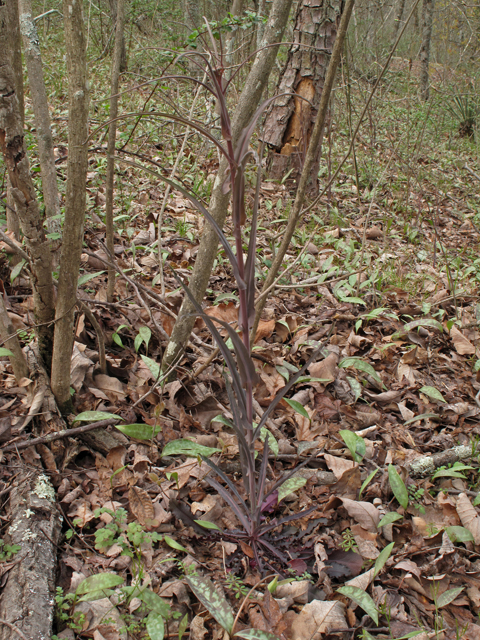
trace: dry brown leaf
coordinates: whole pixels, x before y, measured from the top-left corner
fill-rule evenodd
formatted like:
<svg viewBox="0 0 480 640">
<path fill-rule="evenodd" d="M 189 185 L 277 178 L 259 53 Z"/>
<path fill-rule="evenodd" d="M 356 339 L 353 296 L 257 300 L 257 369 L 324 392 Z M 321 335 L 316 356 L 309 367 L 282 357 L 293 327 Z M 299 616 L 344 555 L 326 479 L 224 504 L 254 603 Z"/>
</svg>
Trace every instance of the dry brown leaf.
<svg viewBox="0 0 480 640">
<path fill-rule="evenodd" d="M 295 619 L 292 625 L 292 640 L 304 640 L 308 638 L 320 637 L 320 634 L 327 634 L 335 632 L 338 629 L 344 629 L 348 627 L 345 617 L 345 605 L 338 601 L 327 601 L 314 600 L 305 605 L 301 612 Z"/>
<path fill-rule="evenodd" d="M 377 508 L 372 504 L 368 502 L 357 501 L 345 498 L 341 498 L 343 504 L 349 515 L 355 519 L 364 529 L 373 533 L 378 533 L 377 525 L 381 518 L 381 514 Z"/>
<path fill-rule="evenodd" d="M 383 231 L 379 228 L 376 226 L 371 227 L 371 228 L 366 230 L 365 235 L 367 239 L 377 239 L 383 237 Z"/>
<path fill-rule="evenodd" d="M 277 598 L 291 598 L 295 602 L 301 604 L 306 604 L 308 601 L 308 594 L 309 582 L 306 580 L 301 580 L 290 583 L 278 585 L 275 594 Z"/>
<path fill-rule="evenodd" d="M 372 581 L 374 577 L 375 568 L 373 567 L 365 573 L 358 576 L 350 580 L 345 583 L 347 585 L 356 587 L 361 589 L 365 591 Z"/>
<path fill-rule="evenodd" d="M 471 354 L 475 354 L 476 350 L 474 346 L 462 333 L 454 324 L 450 331 L 450 335 L 453 341 L 456 350 L 459 354 L 464 355 Z"/>
<path fill-rule="evenodd" d="M 394 569 L 401 569 L 407 572 L 417 576 L 420 580 L 421 576 L 421 571 L 419 567 L 418 567 L 416 563 L 410 560 L 404 560 L 395 565 Z"/>
<path fill-rule="evenodd" d="M 327 465 L 332 472 L 333 472 L 337 479 L 340 479 L 346 471 L 359 465 L 351 460 L 344 459 L 338 456 L 334 456 L 329 454 L 324 454 L 324 458 Z"/>
<path fill-rule="evenodd" d="M 154 519 L 154 509 L 152 501 L 149 495 L 145 490 L 135 486 L 131 486 L 128 496 L 129 500 L 130 508 L 133 514 L 142 525 L 150 524 Z"/>
<path fill-rule="evenodd" d="M 206 633 L 207 635 L 207 630 L 204 625 L 204 618 L 200 615 L 196 615 L 193 619 L 190 624 L 189 631 L 189 636 L 190 640 L 204 640 Z"/>
<path fill-rule="evenodd" d="M 275 325 L 276 323 L 275 319 L 265 321 L 260 321 L 255 337 L 255 343 L 264 338 L 270 337 L 275 329 Z"/>
<path fill-rule="evenodd" d="M 473 537 L 476 545 L 480 544 L 480 519 L 475 508 L 466 494 L 463 493 L 458 496 L 456 507 L 457 511 L 463 526 L 469 530 Z"/>
<path fill-rule="evenodd" d="M 311 364 L 308 368 L 308 371 L 312 377 L 319 378 L 326 381 L 325 383 L 333 382 L 335 380 L 336 376 L 338 357 L 335 353 L 332 353 L 322 361 Z"/>
</svg>

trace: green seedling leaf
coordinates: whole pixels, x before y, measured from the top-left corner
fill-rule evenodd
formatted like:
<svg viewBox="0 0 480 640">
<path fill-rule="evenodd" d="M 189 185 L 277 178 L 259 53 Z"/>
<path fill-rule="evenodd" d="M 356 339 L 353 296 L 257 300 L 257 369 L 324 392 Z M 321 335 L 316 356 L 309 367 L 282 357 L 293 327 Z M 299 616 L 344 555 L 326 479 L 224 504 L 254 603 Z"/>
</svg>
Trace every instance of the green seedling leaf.
<svg viewBox="0 0 480 640">
<path fill-rule="evenodd" d="M 161 425 L 156 425 L 155 427 L 145 424 L 139 424 L 119 425 L 115 425 L 116 428 L 128 437 L 134 438 L 140 440 L 150 440 L 156 436 L 161 430 Z"/>
<path fill-rule="evenodd" d="M 374 602 L 370 596 L 361 589 L 357 587 L 347 585 L 337 589 L 338 592 L 354 601 L 359 606 L 369 615 L 374 622 L 378 625 L 378 612 Z"/>
<path fill-rule="evenodd" d="M 164 538 L 165 543 L 169 545 L 171 548 L 184 552 L 188 554 L 189 553 L 187 549 L 173 539 L 168 536 L 165 535 Z"/>
<path fill-rule="evenodd" d="M 96 591 L 115 588 L 124 582 L 123 578 L 116 574 L 110 573 L 100 573 L 89 577 L 80 582 L 76 590 L 76 594 L 79 595 L 90 593 Z"/>
<path fill-rule="evenodd" d="M 354 304 L 360 304 L 364 306 L 366 306 L 366 302 L 360 298 L 356 297 L 342 297 L 342 302 L 346 302 Z"/>
<path fill-rule="evenodd" d="M 274 454 L 272 455 L 278 456 L 279 452 L 279 446 L 277 441 L 275 438 L 266 427 L 262 427 L 260 431 L 260 440 L 265 443 L 265 440 L 268 436 L 268 442 L 269 450 Z"/>
<path fill-rule="evenodd" d="M 448 526 L 450 527 L 445 527 L 445 531 L 452 543 L 460 542 L 464 543 L 467 542 L 474 541 L 474 538 L 471 532 L 467 529 L 461 526 Z"/>
<path fill-rule="evenodd" d="M 189 622 L 188 614 L 185 614 L 181 621 L 180 622 L 178 630 L 178 640 L 182 640 L 182 638 L 188 626 Z"/>
<path fill-rule="evenodd" d="M 74 422 L 95 422 L 113 418 L 120 420 L 124 420 L 120 416 L 110 413 L 98 411 L 87 411 L 78 415 L 74 418 Z"/>
<path fill-rule="evenodd" d="M 143 326 L 139 328 L 137 336 L 135 337 L 134 344 L 135 351 L 138 352 L 138 350 L 144 342 L 148 350 L 148 346 L 151 336 L 151 332 L 150 328 L 146 326 Z"/>
<path fill-rule="evenodd" d="M 392 336 L 392 341 L 397 340 L 411 331 L 419 327 L 429 327 L 434 328 L 443 333 L 443 328 L 440 322 L 434 319 L 426 318 L 428 319 L 423 319 L 412 321 L 408 323 L 399 331 L 395 332 Z"/>
<path fill-rule="evenodd" d="M 355 378 L 349 376 L 345 376 L 348 382 L 355 397 L 355 403 L 362 394 L 363 387 L 362 386 Z"/>
<path fill-rule="evenodd" d="M 153 612 L 163 617 L 168 619 L 170 615 L 170 605 L 148 587 L 138 594 L 139 599 Z"/>
<path fill-rule="evenodd" d="M 402 506 L 406 509 L 408 506 L 409 501 L 407 489 L 401 477 L 398 472 L 394 466 L 390 464 L 388 467 L 388 471 L 389 481 L 391 488 L 398 502 Z"/>
<path fill-rule="evenodd" d="M 433 480 L 440 477 L 449 477 L 466 479 L 466 476 L 462 473 L 456 470 L 452 469 L 442 469 L 437 471 L 433 474 L 432 479 Z"/>
<path fill-rule="evenodd" d="M 247 640 L 279 640 L 278 636 L 262 630 L 256 629 L 246 629 L 235 633 L 234 637 L 238 637 Z"/>
<path fill-rule="evenodd" d="M 278 503 L 286 496 L 294 492 L 305 485 L 307 480 L 299 475 L 295 475 L 283 483 L 278 490 Z"/>
<path fill-rule="evenodd" d="M 91 602 L 105 598 L 109 597 L 115 593 L 113 589 L 101 589 L 99 590 L 91 591 L 84 595 L 80 598 L 78 598 L 77 602 Z"/>
<path fill-rule="evenodd" d="M 212 418 L 211 422 L 218 422 L 233 429 L 235 428 L 235 427 L 231 420 L 220 414 L 213 418 Z"/>
<path fill-rule="evenodd" d="M 26 262 L 26 261 L 27 260 L 23 259 L 11 269 L 10 282 L 13 283 L 15 279 L 19 276 L 22 269 Z"/>
<path fill-rule="evenodd" d="M 474 499 L 472 503 L 474 507 L 475 506 L 478 506 L 480 503 L 480 492 Z"/>
<path fill-rule="evenodd" d="M 157 380 L 160 376 L 160 365 L 156 362 L 147 356 L 141 355 L 141 357 L 144 362 L 147 366 L 155 380 Z"/>
<path fill-rule="evenodd" d="M 446 591 L 440 595 L 436 601 L 436 606 L 439 608 L 446 606 L 455 600 L 458 596 L 464 589 L 464 587 L 458 587 Z"/>
<path fill-rule="evenodd" d="M 478 372 L 480 369 L 480 360 L 477 360 L 474 365 L 473 370 L 474 372 Z"/>
<path fill-rule="evenodd" d="M 268 582 L 267 589 L 268 589 L 270 593 L 275 594 L 278 584 L 278 574 L 269 584 Z"/>
<path fill-rule="evenodd" d="M 338 366 L 341 368 L 346 368 L 351 367 L 364 372 L 368 374 L 382 386 L 382 388 L 386 388 L 377 372 L 375 370 L 371 365 L 360 358 L 356 357 L 350 357 L 346 358 L 339 362 Z"/>
<path fill-rule="evenodd" d="M 376 527 L 380 528 L 389 524 L 391 524 L 396 521 L 403 518 L 404 517 L 400 514 L 396 512 L 390 512 L 385 514 L 380 521 Z"/>
<path fill-rule="evenodd" d="M 276 369 L 279 374 L 288 382 L 290 375 L 289 371 L 285 366 L 281 365 L 276 365 Z"/>
<path fill-rule="evenodd" d="M 233 612 L 225 597 L 216 590 L 213 584 L 209 579 L 199 575 L 186 576 L 186 581 L 197 598 L 222 627 L 230 634 L 233 628 L 234 618 Z"/>
<path fill-rule="evenodd" d="M 374 578 L 378 575 L 383 568 L 390 556 L 395 544 L 396 543 L 392 542 L 383 549 L 380 553 L 376 560 L 374 567 Z"/>
<path fill-rule="evenodd" d="M 341 430 L 339 433 L 347 446 L 355 462 L 361 462 L 366 453 L 366 447 L 364 439 L 356 434 L 352 431 L 348 430 Z"/>
<path fill-rule="evenodd" d="M 222 531 L 222 529 L 214 523 L 208 521 L 202 520 L 194 520 L 198 525 L 206 529 L 208 529 Z"/>
<path fill-rule="evenodd" d="M 209 457 L 215 453 L 220 452 L 221 449 L 204 446 L 187 439 L 177 439 L 169 442 L 164 448 L 161 455 L 163 456 L 174 455 L 186 455 L 190 457 L 202 456 Z"/>
<path fill-rule="evenodd" d="M 214 303 L 216 305 L 225 300 L 232 300 L 236 302 L 238 302 L 238 296 L 232 293 L 222 293 L 215 298 Z"/>
<path fill-rule="evenodd" d="M 151 640 L 163 640 L 164 638 L 165 628 L 163 616 L 159 614 L 152 611 L 146 618 L 146 629 L 148 633 Z"/>
<path fill-rule="evenodd" d="M 435 388 L 436 387 L 428 386 L 424 386 L 418 390 L 423 393 L 429 397 L 433 399 L 441 402 L 446 403 L 446 401 L 440 391 Z"/>
<path fill-rule="evenodd" d="M 87 283 L 89 281 L 106 272 L 104 271 L 98 271 L 100 272 L 92 273 L 87 273 L 82 275 L 78 277 L 77 285 L 80 286 Z"/>
<path fill-rule="evenodd" d="M 10 350 L 6 349 L 7 348 L 0 347 L 0 356 L 14 356 L 14 355 Z"/>
<path fill-rule="evenodd" d="M 304 407 L 300 402 L 293 400 L 285 398 L 283 398 L 288 405 L 292 408 L 298 413 L 310 421 L 310 417 L 308 413 Z"/>
<path fill-rule="evenodd" d="M 408 420 L 404 423 L 404 427 L 410 424 L 424 419 L 435 418 L 439 418 L 441 417 L 437 414 L 433 413 L 423 413 L 425 414 L 420 414 Z"/>
<path fill-rule="evenodd" d="M 359 500 L 364 490 L 369 484 L 372 480 L 379 470 L 380 469 L 374 469 L 368 476 L 363 483 L 360 489 L 359 494 Z"/>
</svg>

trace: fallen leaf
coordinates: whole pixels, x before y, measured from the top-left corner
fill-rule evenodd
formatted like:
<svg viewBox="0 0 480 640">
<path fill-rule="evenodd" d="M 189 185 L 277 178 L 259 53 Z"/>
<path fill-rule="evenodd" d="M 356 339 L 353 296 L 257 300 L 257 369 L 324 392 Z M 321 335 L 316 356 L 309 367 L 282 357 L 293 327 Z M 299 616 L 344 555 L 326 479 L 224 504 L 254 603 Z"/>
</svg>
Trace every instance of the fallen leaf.
<svg viewBox="0 0 480 640">
<path fill-rule="evenodd" d="M 474 346 L 462 333 L 454 324 L 450 331 L 450 335 L 453 341 L 455 348 L 458 353 L 462 355 L 475 354 L 476 350 Z"/>
<path fill-rule="evenodd" d="M 320 637 L 320 634 L 326 634 L 333 633 L 338 629 L 344 629 L 348 627 L 345 617 L 345 605 L 338 601 L 329 602 L 317 600 L 313 601 L 305 605 L 292 624 L 292 640 L 304 640 L 308 638 Z"/>
<path fill-rule="evenodd" d="M 365 529 L 374 533 L 378 532 L 377 526 L 381 518 L 381 514 L 377 508 L 373 504 L 366 502 L 352 500 L 345 498 L 341 498 L 343 505 L 351 517 L 352 517 Z"/>
<path fill-rule="evenodd" d="M 466 494 L 463 493 L 458 496 L 456 506 L 457 512 L 464 527 L 469 530 L 473 537 L 476 545 L 480 544 L 480 519 L 475 508 Z"/>
<path fill-rule="evenodd" d="M 154 519 L 154 508 L 150 496 L 145 490 L 135 486 L 132 486 L 129 491 L 128 495 L 130 507 L 133 514 L 142 525 L 150 524 Z"/>
<path fill-rule="evenodd" d="M 308 371 L 312 377 L 318 378 L 325 381 L 326 384 L 334 381 L 336 377 L 338 357 L 335 353 L 329 353 L 331 354 L 319 362 L 313 363 L 308 367 Z"/>
</svg>

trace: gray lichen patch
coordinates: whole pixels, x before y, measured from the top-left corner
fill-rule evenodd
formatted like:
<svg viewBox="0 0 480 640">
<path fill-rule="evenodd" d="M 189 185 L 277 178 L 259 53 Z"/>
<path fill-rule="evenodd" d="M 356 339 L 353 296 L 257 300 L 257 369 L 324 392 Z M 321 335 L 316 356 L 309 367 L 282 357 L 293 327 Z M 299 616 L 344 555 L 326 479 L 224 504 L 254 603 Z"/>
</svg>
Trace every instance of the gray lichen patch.
<svg viewBox="0 0 480 640">
<path fill-rule="evenodd" d="M 46 476 L 42 474 L 37 478 L 33 492 L 35 494 L 40 498 L 46 499 L 52 503 L 55 503 L 55 491 L 49 480 Z"/>
</svg>

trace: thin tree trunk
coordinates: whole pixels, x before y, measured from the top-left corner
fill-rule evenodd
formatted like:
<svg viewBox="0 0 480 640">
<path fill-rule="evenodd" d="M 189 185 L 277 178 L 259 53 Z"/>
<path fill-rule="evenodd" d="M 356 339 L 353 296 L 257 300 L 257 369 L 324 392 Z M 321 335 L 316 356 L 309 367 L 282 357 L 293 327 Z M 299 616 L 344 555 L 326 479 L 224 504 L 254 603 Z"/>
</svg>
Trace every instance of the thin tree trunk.
<svg viewBox="0 0 480 640">
<path fill-rule="evenodd" d="M 50 369 L 53 340 L 54 297 L 50 250 L 46 237 L 31 175 L 24 139 L 23 126 L 19 104 L 16 94 L 15 80 L 8 49 L 9 37 L 7 33 L 8 24 L 5 13 L 5 5 L 0 5 L 0 145 L 5 163 L 12 186 L 12 192 L 30 260 L 31 278 L 34 303 L 34 313 L 40 353 L 47 368 Z"/>
<path fill-rule="evenodd" d="M 61 412 L 66 412 L 71 408 L 70 387 L 70 369 L 74 335 L 73 329 L 74 313 L 83 236 L 86 201 L 86 179 L 88 156 L 88 113 L 89 97 L 87 79 L 85 38 L 81 3 L 75 0 L 64 0 L 63 7 L 69 93 L 69 125 L 67 179 L 65 218 L 56 309 L 54 346 L 52 364 L 52 389 Z"/>
<path fill-rule="evenodd" d="M 9 47 L 11 56 L 11 60 L 15 81 L 15 86 L 19 107 L 22 125 L 24 121 L 24 93 L 21 44 L 21 38 L 20 34 L 18 4 L 15 0 L 6 3 L 7 36 L 9 39 Z M 7 176 L 7 209 L 6 213 L 7 221 L 7 229 L 13 232 L 18 241 L 20 238 L 20 226 L 18 216 L 15 209 L 15 201 L 11 192 L 11 183 Z"/>
<path fill-rule="evenodd" d="M 292 0 L 274 0 L 265 32 L 264 41 L 265 48 L 258 54 L 249 73 L 243 90 L 239 98 L 232 124 L 233 143 L 237 141 L 240 133 L 254 114 L 265 88 L 278 51 L 278 46 L 267 46 L 280 42 L 289 16 Z M 217 252 L 218 238 L 214 229 L 206 222 L 189 285 L 194 298 L 200 303 L 203 299 Z M 196 311 L 189 299 L 185 297 L 162 361 L 162 372 L 166 372 L 183 354 L 195 322 Z M 226 179 L 227 162 L 222 158 L 214 185 L 209 208 L 211 214 L 219 226 L 223 227 L 228 210 L 229 194 L 224 194 L 222 187 Z"/>
<path fill-rule="evenodd" d="M 272 178 L 281 179 L 292 168 L 291 178 L 298 181 L 315 120 L 323 89 L 326 72 L 337 30 L 337 23 L 341 12 L 342 0 L 329 1 L 325 0 L 301 0 L 298 6 L 293 37 L 295 44 L 290 49 L 286 65 L 281 75 L 278 94 L 289 94 L 281 97 L 271 106 L 266 118 L 263 139 L 271 149 L 268 160 L 269 174 Z M 318 164 L 321 150 L 319 145 L 308 188 L 314 192 L 317 188 Z"/>
<path fill-rule="evenodd" d="M 394 30 L 393 41 L 396 41 L 402 21 L 405 5 L 405 0 L 398 0 L 397 13 L 396 11 L 394 26 Z"/>
<path fill-rule="evenodd" d="M 113 214 L 115 156 L 115 147 L 117 126 L 116 119 L 118 112 L 118 101 L 119 79 L 122 55 L 122 45 L 124 38 L 123 34 L 124 26 L 124 0 L 117 0 L 116 5 L 115 42 L 111 76 L 110 118 L 112 121 L 109 126 L 108 134 L 107 155 L 106 198 L 105 220 L 106 226 L 106 245 L 112 256 L 114 255 L 114 237 Z M 107 298 L 108 302 L 113 302 L 115 279 L 115 269 L 109 267 L 108 271 Z"/>
<path fill-rule="evenodd" d="M 118 5 L 122 2 L 123 6 L 122 31 L 120 49 L 120 55 L 119 74 L 124 73 L 127 69 L 127 55 L 126 48 L 124 31 L 125 11 L 125 5 L 124 0 L 109 0 L 111 13 L 112 24 L 115 29 L 115 34 L 117 34 L 117 30 L 116 32 L 118 21 Z M 115 42 L 115 48 L 117 45 Z"/>
<path fill-rule="evenodd" d="M 49 233 L 61 234 L 61 226 L 59 217 L 60 211 L 53 143 L 47 95 L 44 80 L 38 34 L 33 20 L 31 0 L 19 0 L 21 35 L 22 33 L 25 60 L 27 68 L 34 114 L 41 174 L 47 226 Z"/>
<path fill-rule="evenodd" d="M 9 350 L 14 355 L 9 357 L 14 373 L 16 381 L 18 382 L 23 378 L 28 377 L 29 373 L 27 362 L 16 333 L 14 329 L 6 308 L 5 305 L 2 294 L 0 292 L 0 337 L 4 343 L 4 347 Z"/>
<path fill-rule="evenodd" d="M 228 66 L 234 65 L 233 52 L 235 47 L 236 39 L 236 31 L 232 31 L 228 33 L 225 39 L 226 62 Z M 230 12 L 234 17 L 238 17 L 242 14 L 244 5 L 244 0 L 233 0 L 232 8 Z"/>
<path fill-rule="evenodd" d="M 346 0 L 328 69 L 326 76 L 317 116 L 310 140 L 295 200 L 282 241 L 263 286 L 262 291 L 266 291 L 274 281 L 282 264 L 294 232 L 299 220 L 305 199 L 312 170 L 317 161 L 317 150 L 321 143 L 328 109 L 328 105 L 333 87 L 337 68 L 339 64 L 352 11 L 355 0 Z M 252 329 L 252 335 L 255 336 L 263 308 L 266 302 L 265 296 L 257 306 L 254 325 Z"/>
<path fill-rule="evenodd" d="M 429 72 L 430 52 L 432 29 L 433 20 L 434 0 L 423 0 L 422 11 L 422 42 L 419 57 L 421 66 L 420 77 L 420 85 L 421 97 L 423 101 L 427 101 L 429 97 Z"/>
</svg>

